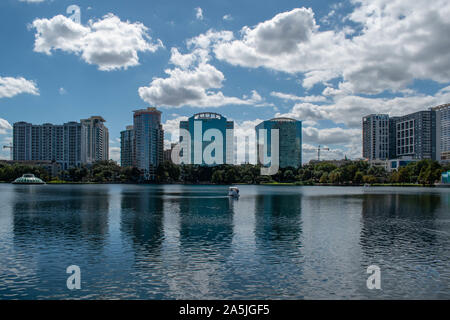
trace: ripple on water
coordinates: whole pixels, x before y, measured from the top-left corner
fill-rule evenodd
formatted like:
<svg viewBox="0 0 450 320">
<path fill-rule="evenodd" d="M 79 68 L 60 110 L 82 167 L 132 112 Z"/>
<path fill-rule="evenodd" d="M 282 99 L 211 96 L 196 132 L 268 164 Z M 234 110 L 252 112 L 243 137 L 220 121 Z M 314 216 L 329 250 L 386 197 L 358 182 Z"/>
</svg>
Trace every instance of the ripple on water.
<svg viewBox="0 0 450 320">
<path fill-rule="evenodd" d="M 358 188 L 341 188 L 241 186 L 242 198 L 231 202 L 226 195 L 227 186 L 64 186 L 29 189 L 0 185 L 1 220 L 0 237 L 0 299 L 304 299 L 355 299 L 450 298 L 450 209 L 450 192 L 417 189 L 381 188 L 368 192 Z M 382 291 L 369 291 L 366 286 L 366 267 L 373 264 L 379 265 L 382 273 Z M 73 264 L 79 265 L 82 271 L 82 290 L 70 291 L 66 288 L 66 267 Z"/>
</svg>

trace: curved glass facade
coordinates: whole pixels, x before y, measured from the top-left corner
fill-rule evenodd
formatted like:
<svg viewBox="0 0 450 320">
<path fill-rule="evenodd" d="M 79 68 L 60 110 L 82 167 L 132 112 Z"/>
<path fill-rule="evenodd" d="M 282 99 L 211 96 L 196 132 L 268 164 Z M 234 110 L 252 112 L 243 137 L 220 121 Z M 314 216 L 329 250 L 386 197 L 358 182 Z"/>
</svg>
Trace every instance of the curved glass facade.
<svg viewBox="0 0 450 320">
<path fill-rule="evenodd" d="M 260 137 L 260 129 L 267 129 L 267 156 L 271 157 L 271 143 L 272 145 L 270 129 L 279 129 L 279 164 L 280 168 L 292 167 L 297 168 L 302 165 L 302 122 L 298 120 L 287 118 L 275 118 L 273 119 L 264 121 L 255 127 L 256 133 L 256 140 L 257 144 L 256 153 L 258 164 L 262 164 L 258 156 L 260 153 L 261 144 L 257 142 L 263 141 L 263 137 Z"/>
</svg>

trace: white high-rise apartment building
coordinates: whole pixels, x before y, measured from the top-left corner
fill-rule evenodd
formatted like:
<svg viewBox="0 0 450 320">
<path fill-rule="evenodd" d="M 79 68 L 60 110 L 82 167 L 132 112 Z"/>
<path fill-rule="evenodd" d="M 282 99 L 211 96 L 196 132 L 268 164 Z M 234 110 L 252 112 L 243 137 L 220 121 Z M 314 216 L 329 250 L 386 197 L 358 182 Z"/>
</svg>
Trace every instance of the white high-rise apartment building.
<svg viewBox="0 0 450 320">
<path fill-rule="evenodd" d="M 61 164 L 61 169 L 66 170 L 71 167 L 79 167 L 84 164 L 99 160 L 104 160 L 108 159 L 108 131 L 99 117 L 94 117 L 80 122 L 71 121 L 61 125 L 55 125 L 47 123 L 40 125 L 35 125 L 25 122 L 18 122 L 13 124 L 13 160 L 18 161 L 53 161 Z M 100 124 L 96 123 L 99 120 Z"/>
<path fill-rule="evenodd" d="M 362 125 L 363 129 L 363 157 L 372 160 L 385 160 L 389 158 L 389 116 L 386 114 L 372 114 L 364 117 Z"/>
<path fill-rule="evenodd" d="M 435 146 L 436 150 L 436 160 L 441 161 L 450 161 L 450 104 L 446 104 L 430 108 L 435 112 L 436 132 Z"/>
<path fill-rule="evenodd" d="M 84 127 L 85 133 L 84 137 L 85 151 L 83 154 L 83 163 L 92 163 L 97 161 L 108 160 L 109 158 L 109 135 L 108 128 L 104 124 L 105 120 L 100 116 L 93 116 L 88 119 L 82 119 L 81 123 Z"/>
</svg>

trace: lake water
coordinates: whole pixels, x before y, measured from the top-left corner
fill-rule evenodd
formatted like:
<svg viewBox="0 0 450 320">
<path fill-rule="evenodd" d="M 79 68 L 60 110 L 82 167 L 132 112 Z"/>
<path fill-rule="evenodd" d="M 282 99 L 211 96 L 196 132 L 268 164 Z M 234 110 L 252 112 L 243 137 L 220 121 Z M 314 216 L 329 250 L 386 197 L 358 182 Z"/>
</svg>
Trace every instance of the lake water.
<svg viewBox="0 0 450 320">
<path fill-rule="evenodd" d="M 240 186 L 241 198 L 237 200 L 228 199 L 226 186 L 140 185 L 60 185 L 26 186 L 0 184 L 0 299 L 251 299 L 450 299 L 450 189 L 330 187 Z M 66 267 L 77 264 L 81 271 L 81 290 L 68 290 Z M 367 268 L 375 264 L 381 269 L 381 290 L 367 288 Z"/>
</svg>

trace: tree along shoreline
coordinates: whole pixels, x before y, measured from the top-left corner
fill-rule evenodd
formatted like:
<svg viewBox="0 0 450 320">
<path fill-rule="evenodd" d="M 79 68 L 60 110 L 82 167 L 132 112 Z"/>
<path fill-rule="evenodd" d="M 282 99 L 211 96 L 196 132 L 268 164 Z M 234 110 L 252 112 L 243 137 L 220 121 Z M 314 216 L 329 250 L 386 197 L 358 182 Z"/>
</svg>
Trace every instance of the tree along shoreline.
<svg viewBox="0 0 450 320">
<path fill-rule="evenodd" d="M 11 182 L 26 173 L 31 173 L 50 184 L 137 184 L 148 183 L 157 184 L 222 185 L 239 184 L 262 185 L 331 186 L 359 186 L 367 184 L 374 186 L 431 186 L 440 181 L 442 172 L 450 170 L 450 164 L 442 165 L 435 161 L 425 160 L 411 163 L 397 171 L 388 172 L 382 167 L 370 167 L 366 161 L 356 161 L 346 160 L 339 166 L 325 161 L 315 164 L 306 164 L 298 168 L 282 168 L 274 176 L 260 176 L 260 166 L 251 164 L 206 166 L 194 165 L 177 165 L 167 161 L 161 164 L 156 170 L 156 178 L 152 181 L 143 181 L 141 172 L 136 167 L 120 167 L 115 161 L 100 161 L 88 166 L 84 166 L 63 171 L 57 176 L 53 177 L 42 167 L 19 164 L 12 164 L 0 163 L 0 182 Z"/>
</svg>

